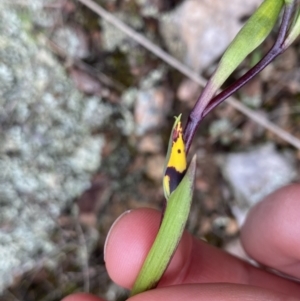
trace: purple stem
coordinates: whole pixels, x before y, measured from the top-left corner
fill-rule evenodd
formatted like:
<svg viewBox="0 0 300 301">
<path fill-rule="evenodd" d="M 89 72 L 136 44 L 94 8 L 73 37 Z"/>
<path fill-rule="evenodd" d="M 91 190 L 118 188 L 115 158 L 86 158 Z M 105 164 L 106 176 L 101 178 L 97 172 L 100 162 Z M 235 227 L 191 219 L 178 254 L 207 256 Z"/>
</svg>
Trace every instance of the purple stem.
<svg viewBox="0 0 300 301">
<path fill-rule="evenodd" d="M 250 80 L 267 66 L 271 62 L 279 55 L 285 51 L 283 45 L 289 25 L 291 18 L 295 0 L 291 4 L 285 6 L 284 13 L 278 36 L 274 45 L 262 59 L 253 67 L 249 70 L 240 78 L 217 95 L 210 101 L 204 110 L 198 111 L 197 108 L 197 103 L 194 108 L 190 114 L 184 131 L 184 138 L 186 146 L 186 153 L 188 153 L 192 140 L 199 125 L 203 118 L 213 109 L 243 86 Z M 201 100 L 201 95 L 198 100 Z"/>
</svg>

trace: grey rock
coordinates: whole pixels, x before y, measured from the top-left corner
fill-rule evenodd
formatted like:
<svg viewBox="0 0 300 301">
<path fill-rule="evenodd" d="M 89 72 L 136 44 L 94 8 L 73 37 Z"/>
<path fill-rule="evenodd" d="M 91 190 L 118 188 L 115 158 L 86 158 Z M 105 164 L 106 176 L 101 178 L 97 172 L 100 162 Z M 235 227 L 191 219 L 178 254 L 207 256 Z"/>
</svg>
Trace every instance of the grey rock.
<svg viewBox="0 0 300 301">
<path fill-rule="evenodd" d="M 168 113 L 171 107 L 173 100 L 173 95 L 170 91 L 160 84 L 160 82 L 165 75 L 165 68 L 160 68 L 149 73 L 147 77 L 142 81 L 140 85 L 140 89 L 136 93 L 136 98 L 134 114 L 136 130 L 135 131 L 138 136 L 140 136 L 150 131 L 155 130 L 161 128 L 165 121 Z"/>
<path fill-rule="evenodd" d="M 54 32 L 52 39 L 54 43 L 66 53 L 69 57 L 76 58 L 86 58 L 90 55 L 88 39 L 86 35 L 80 27 L 63 26 L 57 28 Z"/>
<path fill-rule="evenodd" d="M 265 196 L 279 188 L 289 183 L 295 179 L 297 175 L 297 173 L 294 160 L 291 155 L 287 153 L 285 154 L 278 152 L 273 144 L 265 144 L 250 151 L 238 153 L 233 153 L 226 156 L 222 165 L 222 170 L 223 174 L 233 189 L 235 196 L 237 207 L 233 209 L 242 217 L 238 220 L 242 221 L 248 209 L 264 198 Z"/>
<path fill-rule="evenodd" d="M 153 130 L 156 130 L 162 127 L 166 119 L 166 116 L 170 109 L 172 102 L 172 95 L 163 87 L 155 87 L 155 88 L 144 90 L 140 90 L 137 95 L 137 100 L 135 108 L 136 135 L 140 136 L 144 134 Z"/>
<path fill-rule="evenodd" d="M 225 145 L 229 145 L 231 143 L 235 140 L 241 137 L 242 133 L 239 129 L 236 128 L 228 118 L 222 118 L 214 121 L 210 124 L 209 129 L 210 136 L 214 141 L 218 141 L 223 144 Z"/>
<path fill-rule="evenodd" d="M 89 186 L 91 174 L 100 166 L 101 160 L 100 152 L 105 141 L 101 135 L 92 136 L 90 131 L 101 124 L 109 114 L 99 98 L 85 98 L 76 90 L 59 63 L 40 41 L 36 41 L 27 30 L 31 26 L 24 25 L 23 21 L 9 5 L 0 2 L 0 146 L 0 292 L 12 282 L 14 278 L 35 267 L 39 263 L 52 267 L 56 265 L 58 257 L 53 255 L 60 251 L 51 239 L 52 231 L 58 227 L 56 221 L 63 208 L 67 206 Z M 98 112 L 98 120 L 96 123 L 94 113 Z M 94 110 L 98 103 L 102 110 Z"/>
<path fill-rule="evenodd" d="M 212 1 L 208 0 L 186 0 L 177 9 L 161 18 L 160 29 L 166 44 L 169 50 L 173 55 L 187 64 L 196 71 L 200 71 L 207 67 L 219 57 L 233 39 L 242 26 L 241 18 L 252 14 L 257 6 L 263 1 L 259 0 L 247 0 L 243 1 L 237 0 L 228 1 L 220 0 L 216 0 Z"/>
</svg>

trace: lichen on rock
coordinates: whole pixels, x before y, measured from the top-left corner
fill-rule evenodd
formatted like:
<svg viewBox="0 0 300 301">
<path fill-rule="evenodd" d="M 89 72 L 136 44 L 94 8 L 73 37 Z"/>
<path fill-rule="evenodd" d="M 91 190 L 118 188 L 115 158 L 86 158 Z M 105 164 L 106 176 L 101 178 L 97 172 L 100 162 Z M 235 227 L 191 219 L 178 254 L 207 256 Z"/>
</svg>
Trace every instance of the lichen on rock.
<svg viewBox="0 0 300 301">
<path fill-rule="evenodd" d="M 12 282 L 14 277 L 32 269 L 41 258 L 46 265 L 55 265 L 54 259 L 50 259 L 50 255 L 56 252 L 56 246 L 51 240 L 51 232 L 57 227 L 56 220 L 63 209 L 67 206 L 89 186 L 92 173 L 100 166 L 101 160 L 100 154 L 104 141 L 101 135 L 91 136 L 91 126 L 85 121 L 90 119 L 88 107 L 97 100 L 101 106 L 101 99 L 84 98 L 66 76 L 65 71 L 50 52 L 26 30 L 22 20 L 14 9 L 5 3 L 0 4 L 0 145 L 0 292 Z"/>
</svg>

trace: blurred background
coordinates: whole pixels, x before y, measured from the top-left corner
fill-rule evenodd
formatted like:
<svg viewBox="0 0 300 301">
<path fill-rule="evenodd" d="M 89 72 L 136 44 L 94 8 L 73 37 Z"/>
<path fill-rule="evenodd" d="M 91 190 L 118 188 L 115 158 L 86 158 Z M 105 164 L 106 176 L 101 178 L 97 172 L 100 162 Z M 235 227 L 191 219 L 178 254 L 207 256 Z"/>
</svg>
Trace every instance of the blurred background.
<svg viewBox="0 0 300 301">
<path fill-rule="evenodd" d="M 125 300 L 128 292 L 112 283 L 106 272 L 103 257 L 103 247 L 108 230 L 116 218 L 125 210 L 143 207 L 161 208 L 163 199 L 162 174 L 169 136 L 175 116 L 181 113 L 185 122 L 202 89 L 198 84 L 137 43 L 130 34 L 123 33 L 85 5 L 86 1 L 68 0 L 0 0 L 0 298 L 5 301 L 32 300 L 55 301 L 73 292 L 88 291 L 110 300 Z M 193 141 L 190 154 L 197 154 L 197 171 L 193 204 L 187 227 L 195 236 L 247 260 L 239 241 L 239 230 L 249 209 L 263 197 L 281 186 L 298 180 L 299 150 L 270 130 L 252 120 L 225 102 L 204 119 Z M 208 78 L 213 71 L 222 53 L 244 23 L 262 1 L 258 0 L 233 0 L 229 2 L 221 0 L 92 0 L 110 13 L 113 20 L 120 20 L 142 35 L 143 39 L 152 42 L 201 76 Z M 266 118 L 292 135 L 296 142 L 300 135 L 300 94 L 299 43 L 297 42 L 235 95 L 242 105 L 255 111 L 262 119 Z M 276 29 L 262 45 L 248 57 L 226 83 L 231 83 L 257 62 L 272 45 L 276 37 Z"/>
</svg>

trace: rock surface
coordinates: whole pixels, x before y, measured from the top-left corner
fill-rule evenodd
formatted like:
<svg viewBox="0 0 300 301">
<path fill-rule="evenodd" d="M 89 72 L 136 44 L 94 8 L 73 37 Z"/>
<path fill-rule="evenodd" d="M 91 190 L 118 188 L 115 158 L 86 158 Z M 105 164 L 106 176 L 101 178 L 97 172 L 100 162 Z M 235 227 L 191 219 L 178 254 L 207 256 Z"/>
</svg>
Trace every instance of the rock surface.
<svg viewBox="0 0 300 301">
<path fill-rule="evenodd" d="M 150 131 L 160 129 L 164 123 L 167 115 L 170 110 L 171 106 L 173 102 L 173 94 L 169 90 L 162 86 L 158 84 L 160 80 L 164 75 L 164 71 L 159 69 L 153 71 L 145 78 L 141 84 L 139 89 L 136 95 L 136 100 L 134 114 L 136 125 L 136 134 L 140 136 Z"/>
<path fill-rule="evenodd" d="M 52 39 L 54 43 L 66 53 L 68 57 L 75 58 L 79 58 L 83 59 L 88 57 L 90 53 L 89 52 L 89 46 L 87 38 L 83 30 L 79 27 L 73 27 L 64 26 L 57 28 L 54 32 Z"/>
<path fill-rule="evenodd" d="M 268 194 L 285 185 L 288 184 L 296 178 L 297 174 L 294 161 L 288 154 L 284 155 L 276 150 L 273 144 L 266 144 L 248 152 L 234 153 L 227 155 L 222 165 L 222 171 L 225 177 L 228 181 L 233 189 L 237 205 L 233 210 L 240 224 L 241 224 L 248 210 Z"/>
<path fill-rule="evenodd" d="M 263 0 L 249 0 L 243 1 L 237 0 L 229 1 L 217 0 L 213 1 L 207 0 L 187 0 L 170 14 L 165 15 L 160 24 L 160 29 L 166 44 L 170 52 L 176 57 L 182 60 L 195 70 L 200 71 L 209 66 L 216 59 L 221 55 L 243 25 L 241 20 L 245 17 L 251 15 Z"/>
<path fill-rule="evenodd" d="M 95 110 L 89 109 L 101 103 L 101 99 L 93 98 L 85 99 L 66 76 L 65 71 L 53 56 L 44 46 L 41 41 L 35 41 L 30 33 L 31 25 L 29 19 L 19 18 L 18 14 L 6 4 L 0 3 L 0 142 L 0 292 L 12 282 L 14 278 L 35 267 L 39 263 L 48 266 L 56 266 L 59 251 L 50 238 L 57 225 L 57 218 L 63 209 L 68 205 L 90 185 L 91 174 L 98 168 L 101 162 L 100 154 L 104 141 L 102 136 L 91 136 L 91 123 Z M 104 109 L 100 113 L 100 118 L 103 122 L 106 113 Z M 102 123 L 98 116 L 98 127 Z"/>
</svg>

